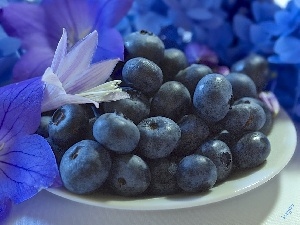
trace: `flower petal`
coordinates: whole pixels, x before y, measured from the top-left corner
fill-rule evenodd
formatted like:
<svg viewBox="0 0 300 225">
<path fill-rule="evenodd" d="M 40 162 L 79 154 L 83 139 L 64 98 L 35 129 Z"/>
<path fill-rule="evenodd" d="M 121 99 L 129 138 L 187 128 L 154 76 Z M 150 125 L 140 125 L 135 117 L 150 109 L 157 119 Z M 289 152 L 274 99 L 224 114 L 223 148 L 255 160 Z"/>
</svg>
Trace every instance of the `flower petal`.
<svg viewBox="0 0 300 225">
<path fill-rule="evenodd" d="M 97 45 L 98 38 L 98 34 L 96 30 L 88 35 L 83 39 L 75 44 L 65 57 L 61 56 L 62 58 L 56 73 L 65 88 L 65 83 L 70 80 L 72 80 L 81 74 L 88 68 L 90 64 Z M 64 34 L 63 37 L 64 39 Z M 54 56 L 57 57 L 59 56 Z"/>
<path fill-rule="evenodd" d="M 249 39 L 249 29 L 252 23 L 251 20 L 250 20 L 244 16 L 237 14 L 238 15 L 234 16 L 233 23 L 233 27 L 234 31 L 239 38 L 244 41 L 248 41 Z"/>
<path fill-rule="evenodd" d="M 300 39 L 295 38 L 295 37 L 288 36 L 286 37 L 281 37 L 275 42 L 274 51 L 279 55 L 280 59 L 283 63 L 289 63 L 296 64 L 300 63 L 300 59 L 299 55 L 300 49 Z"/>
<path fill-rule="evenodd" d="M 40 123 L 39 119 L 41 115 L 41 101 L 42 101 L 44 85 L 40 78 L 33 78 L 19 83 L 13 84 L 0 88 L 0 144 L 8 145 L 8 143 L 18 136 L 34 133 L 37 129 Z"/>
<path fill-rule="evenodd" d="M 69 41 L 71 46 L 91 32 L 95 15 L 94 13 L 90 11 L 89 5 L 87 1 L 79 0 L 42 0 L 41 5 L 45 13 L 47 19 L 44 26 L 48 27 L 49 33 L 51 32 L 55 37 L 51 43 L 52 48 L 56 48 L 57 42 L 60 38 L 62 29 L 65 28 L 69 35 L 71 37 Z M 94 1 L 91 6 L 91 8 L 95 8 L 95 5 L 99 5 L 98 1 Z"/>
<path fill-rule="evenodd" d="M 128 11 L 131 7 L 133 2 L 133 0 L 121 0 L 123 1 L 117 0 L 101 0 L 103 1 L 88 0 L 88 3 L 96 9 L 96 11 L 93 18 L 96 18 L 96 23 L 94 28 L 97 27 L 112 27 L 116 26 L 121 19 L 126 15 Z M 95 5 L 90 4 L 95 2 L 97 2 L 97 6 Z"/>
<path fill-rule="evenodd" d="M 67 41 L 68 41 L 67 37 L 67 33 L 65 29 L 63 29 L 63 33 L 61 38 L 56 49 L 51 66 L 51 67 L 55 74 L 57 71 L 67 52 Z"/>
<path fill-rule="evenodd" d="M 109 78 L 119 59 L 114 59 L 110 60 L 106 60 L 98 63 L 92 64 L 90 68 L 85 71 L 81 74 L 76 74 L 79 76 L 75 76 L 68 80 L 64 83 L 64 87 L 67 93 L 72 94 L 80 93 L 105 82 Z"/>
<path fill-rule="evenodd" d="M 98 45 L 93 59 L 93 62 L 98 62 L 104 60 L 116 58 L 120 58 L 122 61 L 124 58 L 124 48 L 123 39 L 119 32 L 115 29 L 111 29 L 107 28 L 108 29 L 102 29 L 100 34 L 99 35 Z"/>
<path fill-rule="evenodd" d="M 53 58 L 54 51 L 46 46 L 44 47 L 36 48 L 32 48 L 25 53 L 16 64 L 13 70 L 13 81 L 16 82 L 22 81 L 33 77 L 39 77 L 44 73 L 45 69 L 51 65 L 51 62 Z"/>
<path fill-rule="evenodd" d="M 0 196 L 0 223 L 5 221 L 4 220 L 9 216 L 7 215 L 9 215 L 12 204 L 11 200 L 8 198 L 4 196 Z"/>
<path fill-rule="evenodd" d="M 0 196 L 8 197 L 15 203 L 19 203 L 30 198 L 44 188 L 51 186 L 58 174 L 58 170 L 54 155 L 48 142 L 41 136 L 35 134 L 33 135 L 29 135 L 21 136 L 15 140 L 14 144 L 10 148 L 0 150 Z"/>
<path fill-rule="evenodd" d="M 44 12 L 42 8 L 38 5 L 26 3 L 13 3 L 2 9 L 1 8 L 0 21 L 1 25 L 4 27 L 9 36 L 17 37 L 22 40 L 22 46 L 27 49 L 33 47 L 32 38 L 33 34 L 40 37 L 45 37 L 47 33 L 47 28 L 48 27 L 44 26 L 45 18 Z M 50 32 L 47 36 L 49 39 L 53 39 L 53 36 Z M 35 47 L 39 42 L 35 42 L 34 45 Z"/>
<path fill-rule="evenodd" d="M 59 90 L 57 91 L 56 87 L 55 87 L 51 89 L 53 94 L 45 94 L 43 103 L 42 108 L 42 112 L 50 111 L 51 110 L 55 110 L 61 106 L 67 104 L 83 104 L 90 103 L 94 104 L 98 109 L 99 105 L 98 103 L 87 98 L 76 95 L 73 95 L 60 92 Z"/>
<path fill-rule="evenodd" d="M 63 88 L 62 84 L 56 74 L 55 75 L 52 69 L 48 67 L 42 77 L 42 81 L 46 83 L 46 88 L 47 90 L 49 85 L 54 86 L 58 88 L 63 92 L 65 93 L 65 89 Z"/>
</svg>

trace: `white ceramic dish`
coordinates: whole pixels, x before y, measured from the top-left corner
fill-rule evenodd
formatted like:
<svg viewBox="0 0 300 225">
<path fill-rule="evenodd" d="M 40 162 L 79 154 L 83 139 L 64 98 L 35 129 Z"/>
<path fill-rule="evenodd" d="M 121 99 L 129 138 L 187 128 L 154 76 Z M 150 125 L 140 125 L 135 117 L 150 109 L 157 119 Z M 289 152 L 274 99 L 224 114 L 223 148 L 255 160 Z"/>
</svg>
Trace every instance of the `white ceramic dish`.
<svg viewBox="0 0 300 225">
<path fill-rule="evenodd" d="M 240 195 L 261 185 L 268 181 L 280 172 L 288 163 L 292 157 L 296 147 L 297 137 L 295 128 L 291 120 L 285 112 L 281 110 L 275 121 L 271 134 L 268 136 L 271 143 L 271 152 L 265 163 L 257 168 L 236 175 L 231 177 L 225 182 L 214 187 L 209 192 L 194 194 L 184 194 L 162 197 L 129 198 L 104 194 L 84 195 L 76 195 L 69 192 L 63 188 L 54 188 L 47 190 L 54 194 L 77 202 L 101 207 L 128 210 L 156 210 L 175 209 L 193 207 L 217 202 Z"/>
</svg>

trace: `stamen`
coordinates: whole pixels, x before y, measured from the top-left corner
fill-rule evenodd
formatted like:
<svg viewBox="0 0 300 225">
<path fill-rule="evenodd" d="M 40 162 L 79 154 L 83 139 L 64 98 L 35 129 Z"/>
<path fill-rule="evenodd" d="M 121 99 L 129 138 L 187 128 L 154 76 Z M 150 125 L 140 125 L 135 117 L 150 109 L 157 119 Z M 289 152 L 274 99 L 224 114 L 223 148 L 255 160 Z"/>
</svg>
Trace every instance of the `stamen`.
<svg viewBox="0 0 300 225">
<path fill-rule="evenodd" d="M 121 82 L 121 80 L 115 80 L 113 81 L 107 82 L 103 84 L 97 86 L 86 91 L 82 92 L 78 94 L 79 96 L 87 98 L 93 101 L 100 102 L 105 101 L 107 96 L 113 94 L 122 92 L 122 89 L 118 87 Z M 124 94 L 126 94 L 125 92 Z"/>
</svg>

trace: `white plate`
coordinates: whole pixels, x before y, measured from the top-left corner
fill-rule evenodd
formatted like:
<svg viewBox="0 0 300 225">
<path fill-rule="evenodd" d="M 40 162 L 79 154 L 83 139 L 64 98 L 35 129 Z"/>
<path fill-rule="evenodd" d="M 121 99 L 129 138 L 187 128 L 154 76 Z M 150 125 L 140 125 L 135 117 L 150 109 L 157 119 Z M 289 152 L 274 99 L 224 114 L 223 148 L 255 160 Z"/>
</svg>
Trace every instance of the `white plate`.
<svg viewBox="0 0 300 225">
<path fill-rule="evenodd" d="M 76 195 L 69 192 L 63 188 L 52 188 L 47 190 L 54 194 L 77 202 L 78 202 L 101 207 L 118 209 L 135 210 L 154 210 L 175 209 L 193 207 L 217 202 L 240 195 L 261 185 L 268 181 L 281 171 L 288 163 L 292 157 L 296 147 L 297 137 L 295 128 L 291 120 L 285 112 L 282 109 L 275 121 L 271 134 L 268 136 L 271 143 L 271 152 L 264 164 L 256 168 L 231 177 L 225 182 L 212 188 L 210 191 L 204 193 L 194 194 L 184 194 L 162 197 L 129 198 L 102 194 L 86 195 Z"/>
</svg>

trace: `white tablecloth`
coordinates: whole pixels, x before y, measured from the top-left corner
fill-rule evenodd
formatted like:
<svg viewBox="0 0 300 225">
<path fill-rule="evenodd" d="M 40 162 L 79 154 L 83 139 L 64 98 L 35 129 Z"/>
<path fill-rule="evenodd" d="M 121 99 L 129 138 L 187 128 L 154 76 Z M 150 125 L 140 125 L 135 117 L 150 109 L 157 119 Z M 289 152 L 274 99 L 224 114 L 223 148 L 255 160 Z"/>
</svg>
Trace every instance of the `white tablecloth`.
<svg viewBox="0 0 300 225">
<path fill-rule="evenodd" d="M 266 183 L 257 188 L 239 196 L 216 203 L 198 207 L 186 209 L 157 211 L 128 211 L 109 209 L 86 205 L 71 201 L 57 196 L 46 191 L 43 191 L 31 199 L 21 204 L 13 206 L 12 211 L 5 224 L 10 225 L 69 225 L 73 224 L 80 225 L 98 224 L 103 225 L 184 225 L 257 225 L 261 224 L 270 225 L 300 225 L 300 144 L 298 143 L 294 156 L 287 166 L 276 176 Z M 300 123 L 295 126 L 300 132 Z M 299 140 L 299 133 L 297 131 Z"/>
</svg>

